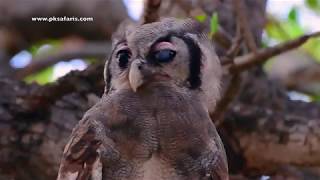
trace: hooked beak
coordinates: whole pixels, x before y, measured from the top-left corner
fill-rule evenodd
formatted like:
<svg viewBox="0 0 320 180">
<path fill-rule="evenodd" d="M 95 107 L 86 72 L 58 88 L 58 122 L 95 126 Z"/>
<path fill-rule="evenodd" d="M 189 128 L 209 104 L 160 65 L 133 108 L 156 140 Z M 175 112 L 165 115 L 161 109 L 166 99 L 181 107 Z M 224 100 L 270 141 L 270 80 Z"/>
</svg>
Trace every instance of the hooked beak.
<svg viewBox="0 0 320 180">
<path fill-rule="evenodd" d="M 141 60 L 136 60 L 131 63 L 131 64 L 129 72 L 129 82 L 131 87 L 134 92 L 137 92 L 138 88 L 142 86 L 147 80 L 147 77 L 149 77 L 151 73 L 149 69 L 148 71 L 145 63 L 140 61 Z"/>
</svg>

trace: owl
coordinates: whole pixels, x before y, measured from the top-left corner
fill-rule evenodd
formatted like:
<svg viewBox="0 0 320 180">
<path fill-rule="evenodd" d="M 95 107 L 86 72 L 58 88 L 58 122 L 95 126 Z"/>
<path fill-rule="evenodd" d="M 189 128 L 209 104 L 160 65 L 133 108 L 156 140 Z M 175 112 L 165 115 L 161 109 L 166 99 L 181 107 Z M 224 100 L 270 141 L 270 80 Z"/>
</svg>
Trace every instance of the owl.
<svg viewBox="0 0 320 180">
<path fill-rule="evenodd" d="M 106 63 L 104 75 L 106 84 L 104 94 L 97 104 L 87 111 L 82 119 L 73 130 L 71 137 L 64 150 L 58 176 L 58 180 L 190 180 L 227 180 L 228 176 L 227 160 L 222 142 L 209 115 L 219 97 L 219 87 L 222 69 L 214 49 L 201 24 L 191 19 L 182 20 L 171 18 L 147 24 L 137 25 L 128 23 L 122 24 L 112 38 L 112 51 L 109 59 Z"/>
</svg>

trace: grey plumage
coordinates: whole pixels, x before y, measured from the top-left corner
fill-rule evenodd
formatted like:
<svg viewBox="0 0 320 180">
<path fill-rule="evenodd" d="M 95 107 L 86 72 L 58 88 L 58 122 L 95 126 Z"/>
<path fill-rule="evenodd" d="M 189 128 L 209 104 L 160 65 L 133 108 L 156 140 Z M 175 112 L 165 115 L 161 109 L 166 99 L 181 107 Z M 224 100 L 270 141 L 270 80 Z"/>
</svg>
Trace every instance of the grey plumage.
<svg viewBox="0 0 320 180">
<path fill-rule="evenodd" d="M 213 109 L 219 97 L 219 86 L 221 75 L 221 68 L 213 47 L 197 22 L 190 20 L 165 19 L 158 22 L 141 25 L 123 24 L 115 34 L 113 38 L 113 50 L 110 58 L 106 64 L 105 72 L 106 86 L 105 93 L 99 102 L 88 111 L 73 131 L 69 142 L 65 148 L 59 172 L 58 179 L 62 180 L 81 179 L 107 180 L 130 179 L 180 180 L 187 179 L 228 179 L 228 172 L 226 158 L 222 142 L 209 116 L 209 109 Z"/>
</svg>

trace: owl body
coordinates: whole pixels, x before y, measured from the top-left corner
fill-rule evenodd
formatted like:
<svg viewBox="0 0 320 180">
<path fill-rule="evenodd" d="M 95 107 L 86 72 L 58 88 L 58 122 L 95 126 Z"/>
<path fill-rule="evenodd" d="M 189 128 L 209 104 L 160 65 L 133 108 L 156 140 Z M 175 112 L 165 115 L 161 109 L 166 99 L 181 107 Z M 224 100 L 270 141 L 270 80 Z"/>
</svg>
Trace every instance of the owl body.
<svg viewBox="0 0 320 180">
<path fill-rule="evenodd" d="M 215 55 L 211 61 L 209 57 L 214 51 L 199 42 L 206 42 L 196 29 L 193 21 L 169 20 L 129 29 L 117 35 L 113 45 L 114 49 L 106 67 L 105 77 L 106 81 L 106 92 L 98 103 L 88 111 L 73 131 L 71 138 L 65 148 L 59 172 L 58 179 L 69 180 L 73 179 L 110 180 L 200 180 L 210 179 L 223 180 L 228 179 L 228 169 L 223 145 L 212 121 L 209 116 L 209 108 L 213 107 L 219 93 L 220 67 Z M 216 76 L 211 78 L 209 84 L 204 83 L 212 73 Z"/>
</svg>

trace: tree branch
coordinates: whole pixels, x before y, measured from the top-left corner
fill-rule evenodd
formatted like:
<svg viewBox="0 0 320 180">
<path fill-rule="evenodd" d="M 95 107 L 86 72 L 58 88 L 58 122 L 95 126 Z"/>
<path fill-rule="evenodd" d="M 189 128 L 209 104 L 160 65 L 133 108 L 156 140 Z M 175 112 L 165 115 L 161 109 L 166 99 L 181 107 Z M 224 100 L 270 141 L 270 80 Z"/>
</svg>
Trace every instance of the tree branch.
<svg viewBox="0 0 320 180">
<path fill-rule="evenodd" d="M 240 27 L 240 31 L 243 33 L 244 39 L 248 48 L 250 51 L 251 52 L 255 52 L 257 51 L 257 47 L 252 33 L 250 29 L 250 27 L 248 23 L 247 16 L 246 12 L 247 12 L 246 8 L 244 4 L 244 1 L 234 0 L 233 1 L 234 9 L 236 14 L 237 22 L 238 26 Z"/>
<path fill-rule="evenodd" d="M 65 95 L 74 92 L 79 92 L 92 91 L 92 87 L 97 87 L 96 90 L 101 91 L 104 85 L 103 78 L 103 74 L 104 64 L 101 62 L 90 66 L 83 71 L 73 71 L 65 76 L 59 79 L 53 83 L 35 88 L 25 97 L 20 97 L 20 105 L 23 112 L 28 112 L 39 111 L 39 109 L 45 109 L 58 99 L 59 99 Z"/>
<path fill-rule="evenodd" d="M 229 64 L 229 63 L 233 63 L 234 59 L 238 54 L 239 53 L 242 42 L 243 37 L 242 37 L 240 28 L 238 25 L 237 28 L 236 36 L 233 41 L 231 46 L 228 51 L 227 51 L 225 56 L 221 57 L 220 61 L 222 65 Z"/>
<path fill-rule="evenodd" d="M 215 33 L 214 33 L 212 37 L 214 41 L 220 45 L 225 49 L 229 49 L 232 45 L 232 38 L 223 28 L 219 26 L 218 29 L 219 30 Z"/>
<path fill-rule="evenodd" d="M 272 47 L 264 48 L 257 50 L 257 53 L 253 52 L 240 56 L 236 57 L 233 62 L 235 64 L 230 67 L 231 72 L 238 71 L 244 71 L 252 67 L 262 63 L 266 61 L 270 58 L 280 54 L 291 50 L 296 48 L 300 46 L 310 39 L 316 37 L 320 36 L 320 32 L 316 32 L 308 35 L 304 35 L 296 39 L 276 45 Z"/>
<path fill-rule="evenodd" d="M 145 0 L 145 4 L 144 11 L 142 19 L 142 24 L 145 24 L 154 22 L 158 20 L 159 20 L 159 11 L 161 4 L 161 0 Z"/>
<path fill-rule="evenodd" d="M 17 71 L 15 75 L 17 79 L 22 79 L 27 76 L 34 73 L 46 68 L 59 62 L 63 60 L 64 61 L 68 61 L 75 58 L 95 58 L 104 59 L 110 51 L 111 47 L 110 43 L 88 43 L 78 48 L 70 50 L 59 49 L 51 53 L 42 56 L 36 57 L 32 60 L 30 64 L 24 68 Z"/>
<path fill-rule="evenodd" d="M 209 115 L 215 120 L 214 122 L 216 126 L 219 126 L 224 118 L 224 114 L 230 104 L 234 99 L 234 98 L 239 91 L 241 83 L 241 74 L 237 73 L 232 76 L 230 81 L 227 86 L 226 89 L 223 94 L 221 99 L 218 102 L 216 106 L 216 108 L 213 114 Z"/>
<path fill-rule="evenodd" d="M 218 126 L 219 126 L 224 118 L 223 117 L 224 114 L 228 108 L 229 105 L 233 100 L 239 91 L 241 83 L 241 73 L 234 73 L 229 81 L 229 82 L 224 83 L 226 87 L 224 88 L 224 92 L 221 98 L 218 102 L 216 106 L 214 113 L 210 116 L 214 117 L 215 121 L 214 123 Z M 237 24 L 237 27 L 236 36 L 233 41 L 232 45 L 224 57 L 220 58 L 222 62 L 228 62 L 233 63 L 234 58 L 238 53 L 240 49 L 242 40 L 242 36 L 240 26 L 241 25 Z M 238 19 L 237 23 L 242 23 Z"/>
</svg>

